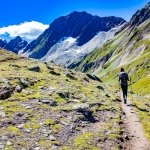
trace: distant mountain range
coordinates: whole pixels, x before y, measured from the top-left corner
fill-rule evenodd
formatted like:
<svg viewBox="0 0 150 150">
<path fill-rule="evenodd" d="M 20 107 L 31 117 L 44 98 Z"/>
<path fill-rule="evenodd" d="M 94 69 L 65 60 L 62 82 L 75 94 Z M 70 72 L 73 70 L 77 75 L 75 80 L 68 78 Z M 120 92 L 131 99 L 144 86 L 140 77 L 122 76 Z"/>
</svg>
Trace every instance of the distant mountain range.
<svg viewBox="0 0 150 150">
<path fill-rule="evenodd" d="M 117 27 L 121 25 L 126 22 L 124 19 L 112 16 L 110 17 L 104 17 L 94 16 L 85 12 L 76 12 L 76 11 L 69 14 L 70 15 L 60 17 L 55 20 L 50 24 L 49 28 L 45 30 L 43 34 L 41 35 L 35 40 L 28 44 L 27 42 L 23 40 L 19 37 L 17 37 L 9 42 L 8 43 L 5 41 L 1 40 L 0 43 L 0 47 L 1 47 L 16 53 L 20 52 L 24 55 L 33 58 L 37 59 L 41 59 L 45 61 L 50 61 L 52 60 L 58 64 L 61 64 L 65 66 L 69 66 L 77 60 L 78 60 L 82 59 L 85 55 L 93 50 L 98 46 L 102 46 L 106 41 L 112 38 L 115 33 Z M 110 30 L 110 35 L 106 33 Z M 112 30 L 111 31 L 112 28 L 116 28 Z M 94 40 L 97 39 L 96 41 Z"/>
<path fill-rule="evenodd" d="M 6 49 L 15 53 L 18 54 L 19 51 L 22 50 L 27 46 L 28 42 L 22 39 L 21 37 L 17 36 L 17 37 L 13 39 L 8 42 L 6 40 L 0 39 L 0 47 Z"/>
<path fill-rule="evenodd" d="M 4 48 L 16 53 L 21 53 L 26 56 L 31 58 L 40 59 L 44 61 L 53 61 L 58 64 L 71 68 L 75 68 L 83 71 L 87 71 L 93 66 L 93 62 L 89 64 L 89 63 L 85 62 L 85 59 L 97 51 L 102 48 L 103 49 L 104 44 L 115 39 L 119 35 L 126 31 L 129 35 L 125 35 L 127 40 L 131 34 L 133 39 L 135 35 L 132 35 L 133 32 L 137 32 L 135 28 L 150 18 L 150 14 L 149 3 L 142 9 L 137 11 L 133 16 L 128 24 L 124 19 L 112 16 L 108 17 L 104 17 L 94 16 L 85 12 L 73 12 L 69 15 L 60 17 L 55 20 L 50 24 L 49 28 L 45 30 L 43 34 L 42 34 L 36 39 L 28 44 L 27 42 L 23 40 L 19 37 L 17 37 L 9 42 L 4 40 L 0 40 L 0 47 Z M 105 62 L 110 58 L 112 54 L 109 54 L 109 56 L 104 56 L 107 58 L 101 58 L 103 63 L 95 63 L 102 67 Z M 122 38 L 119 44 L 118 47 L 123 45 L 119 45 L 126 40 Z M 123 46 L 125 47 L 128 45 Z M 109 47 L 112 48 L 113 46 Z M 94 58 L 96 54 L 95 53 Z M 107 50 L 102 50 L 105 51 Z"/>
<path fill-rule="evenodd" d="M 32 58 L 41 59 L 47 61 L 53 60 L 54 61 L 58 64 L 58 63 L 66 66 L 70 65 L 71 61 L 69 60 L 81 59 L 79 58 L 84 56 L 83 55 L 79 55 L 79 53 L 83 53 L 83 51 L 79 49 L 85 49 L 84 52 L 86 54 L 90 51 L 84 48 L 79 48 L 88 42 L 93 38 L 100 32 L 106 32 L 126 22 L 124 19 L 116 17 L 104 17 L 92 16 L 92 15 L 85 12 L 74 12 L 70 14 L 69 15 L 60 17 L 50 24 L 50 27 L 40 36 L 37 39 L 30 43 L 28 45 L 24 50 L 25 55 Z M 104 40 L 108 40 L 106 36 Z M 80 56 L 76 58 L 76 55 Z M 78 50 L 77 54 L 76 51 L 76 50 Z M 104 34 L 106 33 L 101 33 Z M 93 45 L 95 48 L 94 44 Z"/>
</svg>

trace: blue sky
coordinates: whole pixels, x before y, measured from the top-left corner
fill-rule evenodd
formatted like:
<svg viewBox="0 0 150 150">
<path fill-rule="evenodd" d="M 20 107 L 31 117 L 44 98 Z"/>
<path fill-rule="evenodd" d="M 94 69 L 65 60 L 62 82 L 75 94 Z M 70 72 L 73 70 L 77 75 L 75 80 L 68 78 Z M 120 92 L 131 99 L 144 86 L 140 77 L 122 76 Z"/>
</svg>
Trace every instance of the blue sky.
<svg viewBox="0 0 150 150">
<path fill-rule="evenodd" d="M 47 25 L 49 24 L 55 19 L 60 16 L 69 14 L 70 12 L 75 11 L 86 11 L 95 15 L 104 16 L 116 16 L 121 17 L 127 20 L 128 21 L 135 12 L 145 6 L 150 0 L 3 0 L 2 2 L 1 0 L 0 19 L 0 28 L 9 26 L 10 25 L 18 25 L 25 22 L 25 21 L 30 22 L 34 21 L 42 23 Z M 45 27 L 43 26 L 42 30 L 45 30 L 46 26 Z"/>
<path fill-rule="evenodd" d="M 41 22 L 48 24 L 53 20 L 59 16 L 68 14 L 72 11 L 76 10 L 83 11 L 81 10 L 87 11 L 100 16 L 106 16 L 113 15 L 122 17 L 128 20 L 129 20 L 133 13 L 138 9 L 142 8 L 145 4 L 149 2 L 149 0 L 3 0 L 2 2 L 1 0 L 0 27 L 9 25 L 13 24 L 17 24 L 26 21 L 31 21 L 33 20 Z"/>
</svg>

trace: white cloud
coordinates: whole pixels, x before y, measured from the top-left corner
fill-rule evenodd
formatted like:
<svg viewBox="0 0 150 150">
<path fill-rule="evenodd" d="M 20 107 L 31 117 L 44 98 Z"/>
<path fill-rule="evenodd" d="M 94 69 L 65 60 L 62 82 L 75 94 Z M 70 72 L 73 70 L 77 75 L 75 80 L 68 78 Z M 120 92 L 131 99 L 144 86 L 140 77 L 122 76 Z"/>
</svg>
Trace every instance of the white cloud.
<svg viewBox="0 0 150 150">
<path fill-rule="evenodd" d="M 19 36 L 25 39 L 30 41 L 36 39 L 39 35 L 43 33 L 43 31 L 49 27 L 49 25 L 43 24 L 39 22 L 33 21 L 29 22 L 25 22 L 18 25 L 11 25 L 7 27 L 4 27 L 0 28 L 0 35 L 8 34 L 11 38 L 13 38 L 17 36 Z"/>
</svg>

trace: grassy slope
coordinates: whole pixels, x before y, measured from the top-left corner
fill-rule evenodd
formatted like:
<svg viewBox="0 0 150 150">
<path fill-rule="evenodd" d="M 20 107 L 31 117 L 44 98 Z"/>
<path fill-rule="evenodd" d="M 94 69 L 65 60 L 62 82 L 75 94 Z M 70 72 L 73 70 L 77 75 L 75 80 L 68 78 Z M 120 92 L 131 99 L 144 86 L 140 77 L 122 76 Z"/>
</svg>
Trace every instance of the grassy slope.
<svg viewBox="0 0 150 150">
<path fill-rule="evenodd" d="M 120 135 L 120 126 L 119 126 L 121 111 L 119 104 L 115 102 L 116 97 L 113 95 L 108 96 L 109 87 L 102 83 L 89 79 L 89 82 L 85 81 L 86 75 L 81 73 L 73 73 L 77 80 L 74 81 L 66 76 L 67 73 L 71 73 L 69 70 L 61 68 L 50 63 L 50 67 L 56 72 L 61 74 L 58 76 L 51 74 L 49 69 L 42 63 L 35 60 L 24 58 L 2 50 L 0 50 L 0 87 L 3 87 L 3 79 L 7 79 L 13 87 L 19 85 L 19 77 L 34 82 L 34 85 L 27 88 L 20 93 L 15 92 L 11 97 L 6 100 L 0 100 L 0 114 L 4 113 L 6 116 L 0 116 L 0 122 L 2 126 L 0 126 L 0 136 L 1 142 L 7 150 L 20 149 L 24 148 L 27 149 L 38 147 L 45 149 L 50 149 L 54 147 L 58 149 L 65 149 L 63 150 L 76 149 L 80 150 L 87 149 L 92 150 L 103 149 L 109 141 L 112 150 L 119 148 L 117 142 Z M 73 109 L 74 105 L 80 104 L 82 103 L 89 104 L 95 118 L 101 122 L 101 128 L 96 130 L 92 128 L 95 123 L 83 121 L 84 116 Z M 23 113 L 28 119 L 19 123 L 6 123 L 16 121 L 17 113 Z M 58 103 L 56 107 L 41 103 L 38 103 L 39 100 L 44 98 Z M 42 71 L 38 73 L 30 71 L 27 69 L 35 66 L 39 66 Z M 72 96 L 67 99 L 62 98 L 58 93 L 64 93 L 69 92 Z M 45 130 L 57 138 L 53 140 L 48 139 L 45 135 Z M 67 131 L 69 131 L 68 126 L 74 126 L 69 137 L 65 140 L 67 134 L 63 134 Z M 104 87 L 105 91 L 95 88 L 99 85 Z M 47 89 L 49 89 L 44 92 L 41 88 Z M 51 89 L 55 89 L 51 94 Z M 100 105 L 95 105 L 95 103 L 100 103 Z M 6 143 L 10 141 L 10 146 Z M 81 125 L 85 123 L 85 126 Z M 18 125 L 24 125 L 21 127 Z"/>
<path fill-rule="evenodd" d="M 110 41 L 105 44 L 101 49 L 96 50 L 85 58 L 85 59 L 80 65 L 77 69 L 78 71 L 78 69 L 83 71 L 85 65 L 92 62 L 92 64 L 97 64 L 96 66 L 94 65 L 93 66 L 88 68 L 87 72 L 95 73 L 96 74 L 105 82 L 109 84 L 118 89 L 118 74 L 120 70 L 121 67 L 124 67 L 125 69 L 129 74 L 129 75 L 132 79 L 132 91 L 133 91 L 135 95 L 133 101 L 136 106 L 137 111 L 145 128 L 148 137 L 150 138 L 150 117 L 149 115 L 150 111 L 150 107 L 148 99 L 150 98 L 149 92 L 150 90 L 150 84 L 149 86 L 150 78 L 150 68 L 149 64 L 150 60 L 150 21 L 147 21 L 142 24 L 134 28 L 132 28 L 132 30 L 127 27 L 120 33 L 118 34 L 114 40 L 110 42 Z M 105 64 L 101 65 L 98 60 L 101 60 L 103 57 L 112 52 L 113 51 L 112 55 Z M 138 94 L 142 96 L 142 98 L 137 98 L 136 94 Z M 143 111 L 143 109 L 149 110 L 147 111 Z M 142 110 L 139 109 L 142 108 Z"/>
</svg>

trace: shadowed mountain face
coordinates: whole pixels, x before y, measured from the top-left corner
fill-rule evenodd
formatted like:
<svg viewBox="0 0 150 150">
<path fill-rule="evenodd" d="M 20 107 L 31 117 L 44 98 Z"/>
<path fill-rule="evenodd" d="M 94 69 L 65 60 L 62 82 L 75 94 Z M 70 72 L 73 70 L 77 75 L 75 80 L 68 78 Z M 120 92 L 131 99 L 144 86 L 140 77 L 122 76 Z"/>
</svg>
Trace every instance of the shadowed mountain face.
<svg viewBox="0 0 150 150">
<path fill-rule="evenodd" d="M 4 48 L 5 49 L 13 52 L 17 54 L 18 54 L 19 51 L 22 50 L 27 46 L 28 42 L 24 40 L 21 40 L 23 39 L 19 36 L 17 36 L 17 37 L 13 39 L 8 42 L 5 40 L 0 39 L 0 48 Z"/>
<path fill-rule="evenodd" d="M 2 39 L 0 39 L 0 47 L 3 48 L 7 43 L 7 41 Z"/>
<path fill-rule="evenodd" d="M 28 51 L 32 53 L 28 56 L 34 58 L 39 59 L 46 55 L 48 51 L 49 51 L 51 47 L 62 39 L 68 37 L 77 38 L 77 45 L 80 46 L 81 46 L 86 43 L 94 37 L 98 32 L 103 31 L 108 31 L 114 27 L 115 27 L 124 23 L 125 21 L 124 19 L 115 17 L 104 17 L 92 16 L 92 15 L 85 12 L 74 12 L 66 16 L 60 17 L 50 24 L 50 26 L 42 35 L 32 42 L 27 46 L 24 52 Z"/>
<path fill-rule="evenodd" d="M 21 37 L 17 36 L 17 37 L 13 39 L 9 42 L 2 48 L 4 48 L 15 53 L 19 53 L 18 52 L 26 47 L 28 43 L 28 42 L 24 40 L 23 41 Z"/>
</svg>

